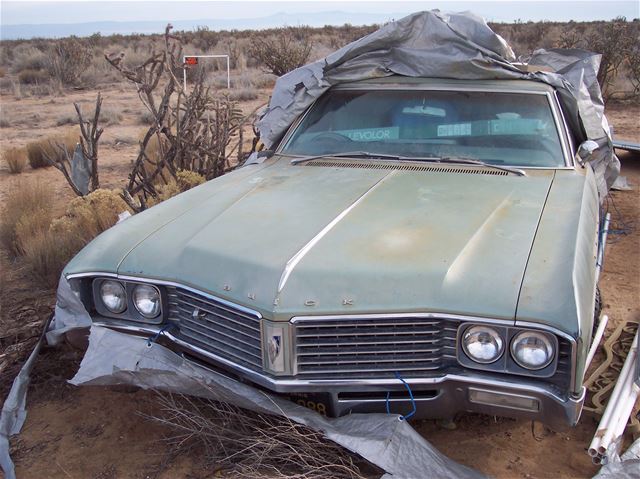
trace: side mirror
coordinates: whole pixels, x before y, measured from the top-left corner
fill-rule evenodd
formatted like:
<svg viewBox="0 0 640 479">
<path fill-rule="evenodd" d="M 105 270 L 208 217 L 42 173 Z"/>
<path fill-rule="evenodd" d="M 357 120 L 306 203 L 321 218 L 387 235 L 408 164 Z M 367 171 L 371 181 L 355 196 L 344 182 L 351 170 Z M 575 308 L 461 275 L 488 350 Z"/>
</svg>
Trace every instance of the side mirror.
<svg viewBox="0 0 640 479">
<path fill-rule="evenodd" d="M 576 155 L 577 160 L 583 167 L 587 161 L 589 161 L 595 151 L 599 149 L 600 147 L 597 142 L 591 140 L 587 140 L 579 145 Z"/>
</svg>

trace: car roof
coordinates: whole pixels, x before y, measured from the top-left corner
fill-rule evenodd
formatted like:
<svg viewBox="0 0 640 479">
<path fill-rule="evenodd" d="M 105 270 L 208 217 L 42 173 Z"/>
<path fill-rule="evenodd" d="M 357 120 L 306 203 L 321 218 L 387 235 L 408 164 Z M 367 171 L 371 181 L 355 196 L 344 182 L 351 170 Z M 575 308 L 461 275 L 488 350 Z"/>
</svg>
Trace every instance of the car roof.
<svg viewBox="0 0 640 479">
<path fill-rule="evenodd" d="M 411 77 L 396 75 L 386 77 L 369 79 L 351 82 L 342 83 L 332 88 L 337 89 L 372 88 L 380 87 L 385 88 L 401 87 L 416 88 L 426 87 L 426 89 L 435 88 L 447 88 L 456 89 L 465 88 L 494 90 L 498 91 L 507 90 L 517 92 L 554 92 L 554 88 L 545 83 L 537 81 L 520 79 L 470 80 L 434 78 Z"/>
</svg>

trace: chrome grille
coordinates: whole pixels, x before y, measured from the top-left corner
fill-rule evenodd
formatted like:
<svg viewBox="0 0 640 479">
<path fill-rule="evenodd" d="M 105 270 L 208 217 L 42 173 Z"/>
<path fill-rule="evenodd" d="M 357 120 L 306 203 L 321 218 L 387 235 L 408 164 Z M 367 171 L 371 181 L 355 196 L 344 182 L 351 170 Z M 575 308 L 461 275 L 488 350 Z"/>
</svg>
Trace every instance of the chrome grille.
<svg viewBox="0 0 640 479">
<path fill-rule="evenodd" d="M 314 379 L 349 378 L 394 377 L 396 371 L 406 377 L 420 377 L 441 374 L 446 366 L 455 365 L 457 323 L 449 320 L 426 318 L 401 317 L 373 319 L 368 318 L 303 320 L 295 324 L 296 357 L 298 377 Z"/>
<path fill-rule="evenodd" d="M 208 352 L 233 362 L 255 370 L 262 370 L 260 315 L 249 310 L 186 289 L 175 287 L 168 288 L 169 320 L 177 323 L 179 331 L 177 335 L 181 340 L 194 345 Z M 194 315 L 194 311 L 200 313 Z"/>
</svg>

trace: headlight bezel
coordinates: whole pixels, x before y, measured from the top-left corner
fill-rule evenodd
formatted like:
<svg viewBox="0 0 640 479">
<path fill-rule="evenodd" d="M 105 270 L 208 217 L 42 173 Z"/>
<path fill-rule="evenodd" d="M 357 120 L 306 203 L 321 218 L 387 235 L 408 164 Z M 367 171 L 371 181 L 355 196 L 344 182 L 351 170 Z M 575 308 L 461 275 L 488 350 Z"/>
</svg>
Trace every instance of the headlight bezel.
<svg viewBox="0 0 640 479">
<path fill-rule="evenodd" d="M 161 324 L 164 319 L 164 313 L 166 309 L 166 299 L 167 295 L 162 286 L 149 282 L 139 281 L 123 280 L 116 277 L 97 277 L 92 280 L 93 305 L 98 315 L 108 318 L 138 322 L 148 324 Z M 158 314 L 153 317 L 149 317 L 145 316 L 139 311 L 134 302 L 134 289 L 140 285 L 149 286 L 157 290 L 160 297 L 160 309 Z M 100 291 L 102 284 L 107 281 L 115 281 L 123 285 L 126 295 L 127 306 L 125 310 L 120 313 L 116 313 L 108 309 L 103 303 Z"/>
<path fill-rule="evenodd" d="M 523 327 L 508 326 L 501 322 L 495 320 L 463 322 L 458 326 L 456 348 L 456 354 L 457 362 L 464 367 L 470 369 L 541 378 L 550 378 L 556 373 L 558 365 L 559 343 L 557 335 L 541 328 L 537 329 L 534 325 Z M 511 347 L 514 337 L 523 332 L 534 332 L 542 335 L 549 340 L 552 346 L 553 358 L 546 366 L 536 370 L 521 366 L 512 355 Z M 503 340 L 503 351 L 497 360 L 490 363 L 479 363 L 470 358 L 464 350 L 462 341 L 465 333 L 473 326 L 481 326 L 490 327 L 499 332 Z"/>
</svg>

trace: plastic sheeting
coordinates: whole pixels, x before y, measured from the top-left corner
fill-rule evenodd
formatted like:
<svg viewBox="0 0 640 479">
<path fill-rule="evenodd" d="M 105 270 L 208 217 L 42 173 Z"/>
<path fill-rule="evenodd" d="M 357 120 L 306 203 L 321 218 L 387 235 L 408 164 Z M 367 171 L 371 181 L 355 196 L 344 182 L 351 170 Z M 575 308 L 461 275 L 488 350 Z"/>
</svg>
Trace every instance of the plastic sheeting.
<svg viewBox="0 0 640 479">
<path fill-rule="evenodd" d="M 598 142 L 600 149 L 588 160 L 595 172 L 602 199 L 619 173 L 619 162 L 613 151 L 609 127 L 604 114 L 604 105 L 597 79 L 600 55 L 578 50 L 537 50 L 530 59 L 530 64 L 550 68 L 556 72 L 524 72 L 512 63 L 515 59 L 513 52 L 504 39 L 491 30 L 483 19 L 469 12 L 457 13 L 445 13 L 434 10 L 413 14 L 384 26 L 377 31 L 351 43 L 322 59 L 292 71 L 277 80 L 268 108 L 257 124 L 262 141 L 268 148 L 277 143 L 293 121 L 330 87 L 342 83 L 395 75 L 457 79 L 526 79 L 540 81 L 556 87 L 568 122 L 579 143 L 588 139 Z"/>
<path fill-rule="evenodd" d="M 374 414 L 355 414 L 333 419 L 324 417 L 315 412 L 284 399 L 266 393 L 190 362 L 166 348 L 156 343 L 147 344 L 147 339 L 128 335 L 93 325 L 89 338 L 89 346 L 78 372 L 70 383 L 77 385 L 133 385 L 148 389 L 160 390 L 202 397 L 231 403 L 240 407 L 274 415 L 281 415 L 323 433 L 327 438 L 358 454 L 387 472 L 383 478 L 405 478 L 428 477 L 451 478 L 482 478 L 480 474 L 456 463 L 442 455 L 413 429 L 406 421 L 400 420 L 398 415 Z"/>
<path fill-rule="evenodd" d="M 637 439 L 626 451 L 620 458 L 617 458 L 605 466 L 602 467 L 593 479 L 640 479 L 640 439 Z"/>
</svg>

